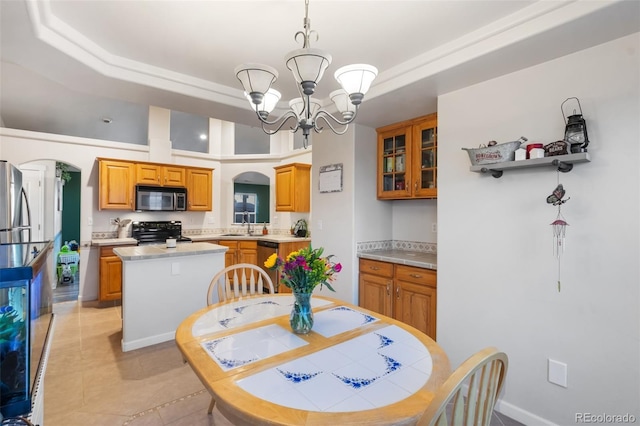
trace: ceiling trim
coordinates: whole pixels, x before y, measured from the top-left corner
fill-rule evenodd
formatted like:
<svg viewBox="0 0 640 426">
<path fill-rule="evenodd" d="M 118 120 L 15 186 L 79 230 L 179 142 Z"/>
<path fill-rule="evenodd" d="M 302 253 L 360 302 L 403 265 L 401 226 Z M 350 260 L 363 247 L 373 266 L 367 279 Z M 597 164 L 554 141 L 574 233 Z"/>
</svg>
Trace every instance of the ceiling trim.
<svg viewBox="0 0 640 426">
<path fill-rule="evenodd" d="M 367 95 L 368 100 L 378 97 L 473 60 L 490 52 L 494 52 L 607 7 L 622 0 L 595 1 L 583 0 L 566 0 L 562 1 L 540 1 L 468 34 L 380 73 Z M 27 0 L 27 7 L 34 32 L 39 40 L 66 54 L 102 75 L 129 82 L 177 93 L 242 109 L 248 109 L 242 90 L 115 55 L 95 43 L 55 16 L 52 11 L 50 0 Z M 281 102 L 275 111 L 282 112 L 288 110 L 288 104 Z M 320 100 L 324 107 L 332 103 L 328 99 Z"/>
</svg>

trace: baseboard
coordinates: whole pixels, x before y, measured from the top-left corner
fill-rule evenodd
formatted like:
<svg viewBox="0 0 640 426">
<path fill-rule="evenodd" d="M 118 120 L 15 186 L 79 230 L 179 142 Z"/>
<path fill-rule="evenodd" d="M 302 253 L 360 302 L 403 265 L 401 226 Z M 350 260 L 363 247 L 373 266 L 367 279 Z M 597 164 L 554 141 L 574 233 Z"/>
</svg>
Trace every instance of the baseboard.
<svg viewBox="0 0 640 426">
<path fill-rule="evenodd" d="M 546 426 L 556 426 L 558 425 L 546 419 L 545 419 L 514 405 L 499 399 L 495 406 L 495 410 L 502 414 L 511 418 L 525 425 Z"/>
<path fill-rule="evenodd" d="M 122 351 L 125 352 L 161 343 L 175 339 L 175 330 L 170 332 L 161 334 L 147 337 L 140 339 L 133 340 L 126 342 L 122 339 Z"/>
</svg>

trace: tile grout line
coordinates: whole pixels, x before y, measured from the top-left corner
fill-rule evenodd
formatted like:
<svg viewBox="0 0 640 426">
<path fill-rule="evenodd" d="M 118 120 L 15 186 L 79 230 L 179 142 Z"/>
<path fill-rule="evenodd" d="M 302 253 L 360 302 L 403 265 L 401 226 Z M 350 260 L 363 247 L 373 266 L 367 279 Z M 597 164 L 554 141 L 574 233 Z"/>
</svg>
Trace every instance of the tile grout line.
<svg viewBox="0 0 640 426">
<path fill-rule="evenodd" d="M 169 406 L 186 400 L 202 394 L 208 391 L 206 389 L 202 389 L 202 390 L 189 394 L 171 401 L 149 409 L 143 411 L 135 414 L 129 417 L 123 424 L 123 426 L 126 426 L 136 419 L 152 413 L 161 409 Z"/>
</svg>

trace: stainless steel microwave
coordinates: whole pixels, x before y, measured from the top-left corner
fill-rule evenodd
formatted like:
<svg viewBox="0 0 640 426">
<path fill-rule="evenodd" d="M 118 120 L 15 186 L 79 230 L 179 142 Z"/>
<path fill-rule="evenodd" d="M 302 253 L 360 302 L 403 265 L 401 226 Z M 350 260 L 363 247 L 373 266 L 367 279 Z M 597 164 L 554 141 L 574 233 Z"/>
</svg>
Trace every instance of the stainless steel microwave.
<svg viewBox="0 0 640 426">
<path fill-rule="evenodd" d="M 187 202 L 186 198 L 187 194 L 186 188 L 180 187 L 160 187 L 136 185 L 136 211 L 185 211 Z"/>
</svg>

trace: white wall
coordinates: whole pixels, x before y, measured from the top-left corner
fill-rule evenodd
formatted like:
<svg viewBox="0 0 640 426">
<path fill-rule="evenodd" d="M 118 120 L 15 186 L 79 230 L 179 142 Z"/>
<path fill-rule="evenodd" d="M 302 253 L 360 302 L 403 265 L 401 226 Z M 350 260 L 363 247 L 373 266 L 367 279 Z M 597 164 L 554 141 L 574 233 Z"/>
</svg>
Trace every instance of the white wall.
<svg viewBox="0 0 640 426">
<path fill-rule="evenodd" d="M 639 33 L 439 97 L 438 300 L 438 340 L 455 366 L 482 347 L 494 345 L 508 353 L 510 363 L 500 411 L 528 424 L 543 424 L 545 420 L 562 425 L 575 423 L 575 413 L 632 414 L 640 420 L 639 237 L 639 148 L 640 87 Z M 551 142 L 562 138 L 565 127 L 559 105 L 569 96 L 579 97 L 589 130 L 591 163 L 575 165 L 573 172 L 557 174 L 553 169 L 530 169 L 508 172 L 500 179 L 470 172 L 468 156 L 461 147 L 474 147 L 493 139 L 503 143 L 525 135 L 532 141 Z M 559 265 L 552 252 L 552 231 L 550 225 L 558 210 L 545 201 L 560 180 L 570 198 L 561 211 L 568 223 L 567 247 Z M 568 388 L 564 388 L 547 382 L 547 357 L 568 364 Z M 556 282 L 560 273 L 562 287 L 559 293 Z"/>
</svg>

